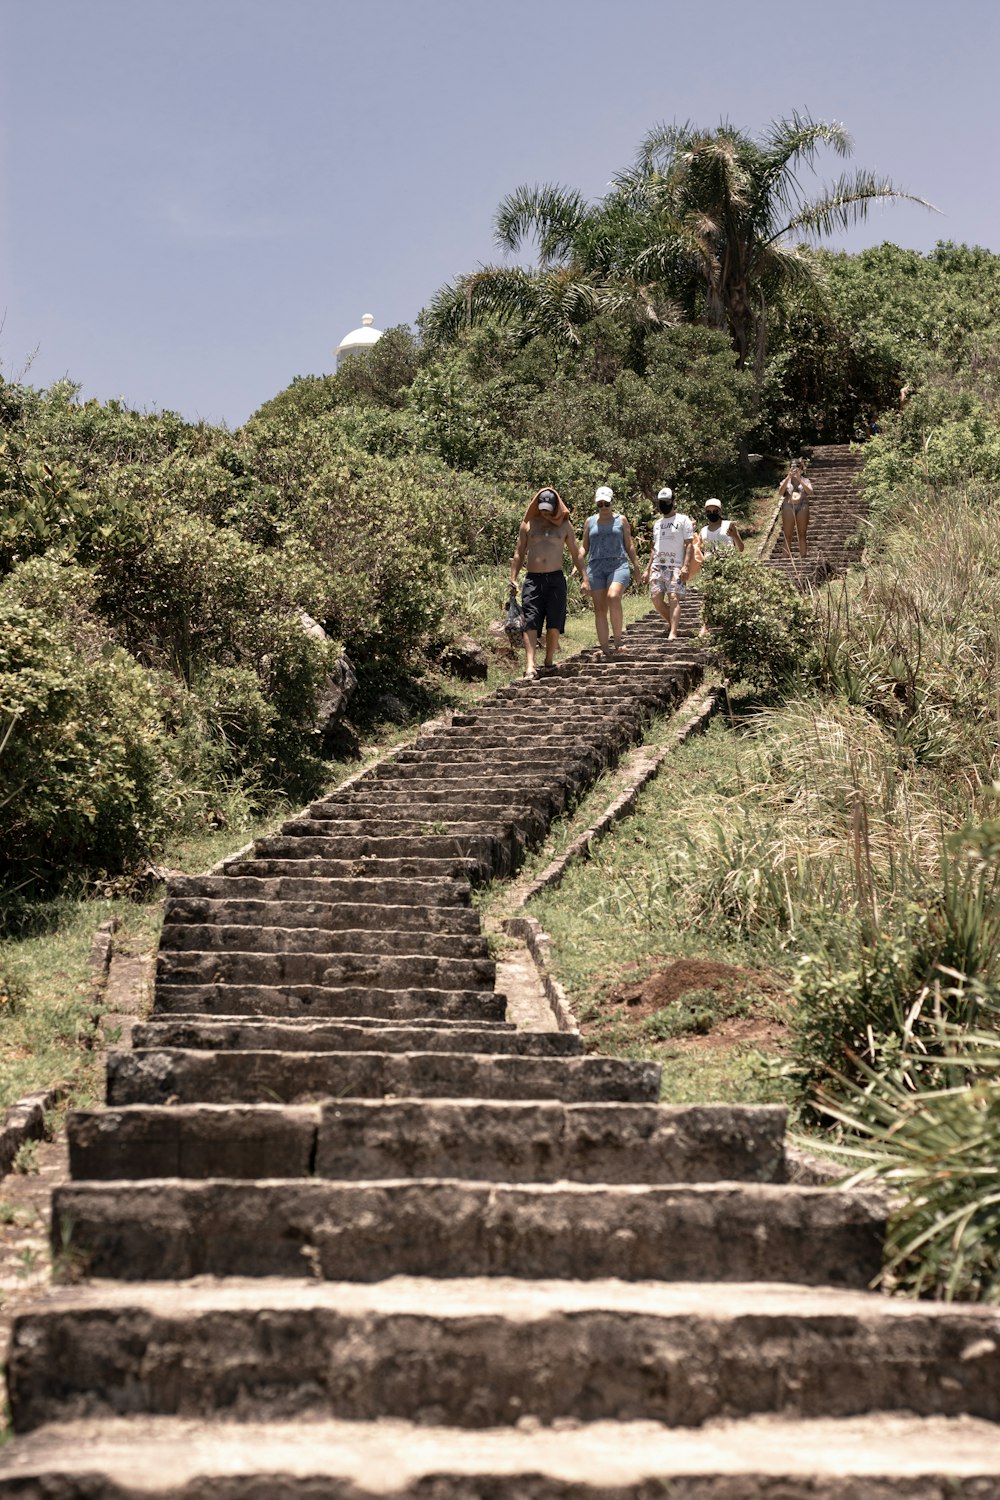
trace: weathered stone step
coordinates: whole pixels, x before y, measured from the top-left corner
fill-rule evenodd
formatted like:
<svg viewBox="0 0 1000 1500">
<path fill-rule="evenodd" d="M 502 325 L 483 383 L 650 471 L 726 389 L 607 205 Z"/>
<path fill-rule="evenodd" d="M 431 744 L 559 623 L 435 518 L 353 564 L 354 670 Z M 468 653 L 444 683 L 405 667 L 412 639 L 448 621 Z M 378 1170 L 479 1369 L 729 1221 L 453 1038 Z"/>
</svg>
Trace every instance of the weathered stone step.
<svg viewBox="0 0 1000 1500">
<path fill-rule="evenodd" d="M 84 1420 L 48 1426 L 26 1436 L 0 1454 L 0 1483 L 5 1500 L 239 1500 L 669 1500 L 959 1500 L 999 1500 L 1000 1478 L 996 1427 L 978 1420 L 879 1415 L 835 1420 L 754 1419 L 683 1430 L 646 1422 L 604 1422 L 552 1429 L 459 1430 L 394 1421 L 352 1424 L 328 1420 L 253 1422 L 166 1418 Z"/>
<path fill-rule="evenodd" d="M 387 839 L 425 842 L 430 835 L 448 838 L 463 854 L 477 839 L 490 838 L 505 846 L 522 846 L 544 839 L 547 821 L 539 811 L 526 806 L 515 809 L 470 805 L 453 808 L 450 817 L 435 806 L 426 813 L 415 812 L 412 806 L 401 803 L 392 806 L 384 804 L 370 812 L 363 811 L 342 819 L 297 818 L 282 825 L 281 842 L 292 838 L 307 842 L 308 853 L 321 853 L 330 839 Z"/>
<path fill-rule="evenodd" d="M 382 858 L 369 856 L 356 859 L 286 858 L 262 858 L 252 857 L 234 862 L 227 867 L 228 874 L 235 877 L 252 877 L 260 879 L 288 879 L 352 881 L 356 877 L 378 880 L 404 881 L 410 877 L 421 880 L 444 877 L 454 880 L 481 881 L 487 873 L 481 861 L 469 858 L 433 859 L 416 857 Z"/>
<path fill-rule="evenodd" d="M 336 902 L 274 900 L 254 900 L 196 897 L 170 897 L 165 904 L 165 927 L 211 923 L 232 926 L 274 926 L 312 928 L 328 931 L 385 928 L 396 932 L 409 931 L 430 934 L 478 934 L 481 929 L 479 914 L 469 907 L 444 907 L 437 905 L 407 905 L 383 903 L 374 901 Z"/>
<path fill-rule="evenodd" d="M 420 1052 L 410 1053 L 242 1050 L 219 1052 L 162 1048 L 109 1053 L 107 1060 L 107 1104 L 302 1103 L 322 1097 L 369 1099 L 386 1097 L 561 1100 L 565 1102 L 655 1102 L 659 1097 L 660 1067 L 650 1062 L 587 1056 L 556 1059 L 515 1055 Z"/>
<path fill-rule="evenodd" d="M 314 804 L 309 810 L 310 820 L 317 823 L 351 821 L 371 815 L 391 816 L 400 811 L 415 819 L 431 820 L 448 815 L 453 810 L 469 810 L 469 804 L 462 794 L 446 787 L 429 789 L 417 800 L 399 788 L 391 792 L 388 783 L 383 783 L 382 788 L 363 795 L 356 794 L 348 801 Z M 495 821 L 511 817 L 517 819 L 524 813 L 545 814 L 551 809 L 551 797 L 542 789 L 503 788 L 493 789 L 481 788 L 476 800 L 474 811 L 490 813 Z"/>
<path fill-rule="evenodd" d="M 431 1020 L 504 1021 L 507 997 L 491 989 L 452 990 L 428 985 L 395 989 L 364 985 L 342 986 L 231 984 L 212 981 L 204 984 L 158 983 L 154 992 L 154 1014 L 161 1016 L 193 1013 L 208 1016 L 254 1016 L 283 1018 L 364 1018 L 415 1021 Z"/>
<path fill-rule="evenodd" d="M 306 836 L 274 836 L 258 841 L 254 847 L 255 857 L 269 859 L 318 857 L 325 859 L 358 860 L 363 858 L 390 859 L 417 858 L 435 861 L 454 859 L 472 859 L 481 864 L 502 859 L 513 837 L 509 830 L 489 830 L 477 825 L 471 835 L 460 837 L 435 834 L 372 836 L 354 836 L 330 831 L 317 839 Z"/>
<path fill-rule="evenodd" d="M 425 984 L 440 989 L 492 989 L 496 975 L 496 964 L 489 958 L 442 958 L 416 953 L 381 954 L 368 952 L 274 953 L 179 951 L 161 950 L 157 960 L 157 987 L 214 983 L 274 986 L 370 987 L 384 989 L 411 989 Z"/>
<path fill-rule="evenodd" d="M 132 1048 L 170 1048 L 214 1050 L 341 1051 L 504 1053 L 543 1057 L 574 1056 L 582 1052 L 582 1040 L 577 1032 L 519 1031 L 511 1023 L 499 1022 L 473 1024 L 462 1021 L 424 1020 L 408 1025 L 361 1017 L 342 1022 L 307 1019 L 274 1020 L 263 1017 L 234 1017 L 209 1019 L 193 1016 L 166 1017 L 132 1026 L 131 1041 Z"/>
<path fill-rule="evenodd" d="M 77 1180 L 228 1177 L 244 1179 L 312 1176 L 339 1180 L 426 1177 L 505 1182 L 670 1183 L 717 1180 L 784 1181 L 783 1108 L 736 1108 L 542 1102 L 341 1099 L 321 1106 L 141 1105 L 71 1112 L 67 1122 L 71 1176 Z"/>
<path fill-rule="evenodd" d="M 489 945 L 481 933 L 424 932 L 414 927 L 395 929 L 387 916 L 382 925 L 351 928 L 216 923 L 174 922 L 163 926 L 160 943 L 161 953 L 190 951 L 265 954 L 300 954 L 312 956 L 331 954 L 417 954 L 442 958 L 489 959 Z M 282 916 L 281 907 L 273 915 Z"/>
<path fill-rule="evenodd" d="M 454 767 L 487 779 L 494 775 L 509 776 L 524 772 L 530 773 L 545 757 L 558 758 L 561 770 L 569 774 L 586 767 L 601 768 L 618 751 L 617 742 L 600 744 L 591 739 L 568 739 L 563 745 L 549 738 L 526 744 L 498 735 L 496 744 L 489 755 L 490 747 L 474 740 L 470 746 L 455 748 L 430 748 L 409 753 L 407 759 L 392 763 L 397 774 L 405 774 L 412 767 Z"/>
<path fill-rule="evenodd" d="M 355 1421 L 394 1418 L 466 1428 L 504 1428 L 527 1416 L 539 1423 L 646 1420 L 678 1427 L 756 1415 L 835 1419 L 900 1409 L 916 1415 L 1000 1419 L 1000 1317 L 995 1310 L 894 1301 L 849 1291 L 754 1284 L 719 1287 L 602 1281 L 570 1284 L 477 1280 L 471 1283 L 400 1278 L 377 1286 L 279 1281 L 161 1287 L 117 1284 L 51 1293 L 15 1320 L 9 1361 L 12 1416 L 18 1431 L 69 1418 L 147 1415 L 283 1419 L 299 1415 Z"/>
<path fill-rule="evenodd" d="M 170 1178 L 207 1179 L 212 1177 L 244 1180 L 314 1177 L 322 1109 L 319 1104 L 291 1105 L 266 1102 L 250 1105 L 129 1106 L 124 1108 L 70 1111 L 66 1124 L 71 1178 L 79 1180 Z"/>
<path fill-rule="evenodd" d="M 174 1280 L 200 1276 L 286 1276 L 333 1280 L 378 1281 L 394 1276 L 660 1280 L 715 1282 L 770 1281 L 865 1288 L 879 1272 L 886 1208 L 877 1194 L 840 1194 L 817 1188 L 747 1184 L 698 1184 L 679 1186 L 588 1186 L 566 1183 L 521 1185 L 420 1179 L 401 1182 L 340 1183 L 312 1180 L 261 1182 L 155 1180 L 138 1183 L 70 1183 L 53 1189 L 53 1250 L 95 1277 L 139 1281 Z"/>
<path fill-rule="evenodd" d="M 468 906 L 472 887 L 467 880 L 450 877 L 418 878 L 414 877 L 379 879 L 359 876 L 342 879 L 324 879 L 295 877 L 259 878 L 228 873 L 214 876 L 173 876 L 168 883 L 168 895 L 177 899 L 238 900 L 338 903 L 347 902 L 449 907 Z"/>
</svg>

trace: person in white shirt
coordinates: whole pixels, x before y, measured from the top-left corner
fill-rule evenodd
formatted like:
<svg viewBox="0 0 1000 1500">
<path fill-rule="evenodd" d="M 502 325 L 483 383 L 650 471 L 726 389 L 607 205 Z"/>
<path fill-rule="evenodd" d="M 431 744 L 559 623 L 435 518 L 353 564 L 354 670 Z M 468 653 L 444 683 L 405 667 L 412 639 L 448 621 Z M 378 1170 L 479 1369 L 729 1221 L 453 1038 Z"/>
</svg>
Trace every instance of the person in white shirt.
<svg viewBox="0 0 1000 1500">
<path fill-rule="evenodd" d="M 722 502 L 716 498 L 711 498 L 705 502 L 705 509 L 707 524 L 701 528 L 700 534 L 702 546 L 706 559 L 713 553 L 733 551 L 743 552 L 744 543 L 735 523 L 722 517 Z"/>
<path fill-rule="evenodd" d="M 653 527 L 653 548 L 650 561 L 643 573 L 643 582 L 649 581 L 653 607 L 670 626 L 668 640 L 676 640 L 681 608 L 681 600 L 685 592 L 693 555 L 694 526 L 690 517 L 677 511 L 672 489 L 665 487 L 658 492 L 657 503 L 660 514 Z"/>
</svg>

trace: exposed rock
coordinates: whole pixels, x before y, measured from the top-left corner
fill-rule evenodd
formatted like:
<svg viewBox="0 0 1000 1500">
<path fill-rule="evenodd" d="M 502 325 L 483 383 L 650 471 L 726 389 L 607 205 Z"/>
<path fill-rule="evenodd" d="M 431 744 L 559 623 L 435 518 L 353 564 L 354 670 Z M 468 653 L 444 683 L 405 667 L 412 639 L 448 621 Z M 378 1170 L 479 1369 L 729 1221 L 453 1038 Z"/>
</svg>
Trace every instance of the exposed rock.
<svg viewBox="0 0 1000 1500">
<path fill-rule="evenodd" d="M 299 619 L 305 634 L 312 639 L 327 642 L 330 638 L 322 626 L 305 611 L 299 611 Z"/>
<path fill-rule="evenodd" d="M 411 711 L 396 695 L 390 692 L 383 692 L 375 701 L 375 708 L 379 717 L 393 723 L 404 724 L 408 722 L 412 716 Z"/>
<path fill-rule="evenodd" d="M 328 755 L 339 753 L 344 739 L 344 717 L 347 706 L 357 687 L 357 679 L 347 654 L 342 652 L 328 677 L 318 699 L 314 729 L 315 733 L 322 736 L 324 753 Z M 357 739 L 351 730 L 349 738 Z"/>
<path fill-rule="evenodd" d="M 486 654 L 480 645 L 470 636 L 462 635 L 448 646 L 441 657 L 441 664 L 445 671 L 466 681 L 485 680 L 488 674 L 488 663 Z"/>
</svg>

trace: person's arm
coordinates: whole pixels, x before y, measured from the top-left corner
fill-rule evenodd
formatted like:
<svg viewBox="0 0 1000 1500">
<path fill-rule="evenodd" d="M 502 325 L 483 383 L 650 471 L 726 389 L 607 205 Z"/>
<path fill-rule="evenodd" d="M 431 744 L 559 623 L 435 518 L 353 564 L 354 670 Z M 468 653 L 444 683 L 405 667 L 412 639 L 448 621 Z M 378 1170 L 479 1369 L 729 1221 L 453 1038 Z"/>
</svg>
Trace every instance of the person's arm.
<svg viewBox="0 0 1000 1500">
<path fill-rule="evenodd" d="M 812 483 L 803 475 L 801 481 L 802 488 L 810 497 L 814 493 Z"/>
<path fill-rule="evenodd" d="M 650 580 L 652 565 L 656 552 L 656 541 L 657 535 L 656 528 L 656 524 L 655 520 L 651 538 L 651 549 L 649 561 L 642 573 L 640 581 L 644 584 Z"/>
<path fill-rule="evenodd" d="M 636 577 L 640 574 L 640 563 L 629 523 L 626 518 L 622 515 L 623 542 Z"/>
<path fill-rule="evenodd" d="M 729 531 L 729 535 L 733 541 L 737 551 L 742 552 L 744 549 L 744 542 L 735 523 L 730 522 Z"/>
<path fill-rule="evenodd" d="M 573 528 L 573 522 L 567 519 L 567 534 L 565 534 L 565 542 L 573 566 L 580 575 L 580 586 L 586 594 L 592 581 L 586 575 L 586 556 L 591 539 L 586 522 L 583 522 L 583 547 L 576 539 L 576 532 Z"/>
<path fill-rule="evenodd" d="M 527 550 L 528 530 L 528 522 L 521 522 L 518 539 L 511 563 L 510 587 L 512 592 L 516 592 L 518 574 L 524 562 Z"/>
<path fill-rule="evenodd" d="M 582 545 L 578 545 L 575 564 L 581 580 L 581 590 L 585 593 L 589 592 L 590 586 L 586 570 L 586 564 L 589 554 L 590 528 L 589 518 L 583 522 L 583 532 Z M 575 545 L 576 545 L 575 537 L 571 522 L 568 529 Z"/>
</svg>

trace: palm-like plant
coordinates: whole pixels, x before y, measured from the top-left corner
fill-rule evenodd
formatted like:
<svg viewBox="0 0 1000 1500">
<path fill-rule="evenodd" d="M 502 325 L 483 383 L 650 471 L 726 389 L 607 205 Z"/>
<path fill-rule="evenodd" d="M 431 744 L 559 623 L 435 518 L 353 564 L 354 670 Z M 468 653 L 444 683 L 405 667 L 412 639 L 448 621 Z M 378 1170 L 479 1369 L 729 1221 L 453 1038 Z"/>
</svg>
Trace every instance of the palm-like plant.
<svg viewBox="0 0 1000 1500">
<path fill-rule="evenodd" d="M 633 327 L 653 327 L 677 320 L 678 309 L 662 289 L 645 285 L 634 275 L 634 266 L 650 235 L 642 220 L 653 210 L 625 192 L 613 192 L 595 205 L 588 205 L 579 193 L 552 185 L 520 188 L 501 203 L 495 219 L 496 239 L 503 249 L 517 252 L 529 238 L 536 241 L 539 263 L 533 268 L 486 266 L 443 287 L 432 300 L 422 320 L 426 332 L 447 342 L 464 327 L 486 322 L 516 324 L 525 338 L 547 332 L 572 345 L 579 342 L 579 328 L 604 312 Z"/>
<path fill-rule="evenodd" d="M 633 169 L 617 178 L 616 191 L 649 204 L 648 224 L 662 226 L 662 234 L 648 240 L 634 259 L 633 275 L 668 285 L 690 314 L 729 333 L 741 369 L 753 354 L 758 374 L 766 351 L 767 308 L 786 291 L 818 292 L 820 280 L 819 266 L 803 241 L 816 240 L 864 220 L 872 204 L 901 199 L 932 206 L 868 171 L 848 173 L 810 199 L 797 175 L 802 167 L 814 168 L 817 153 L 825 146 L 844 158 L 852 152 L 851 140 L 843 126 L 796 115 L 773 123 L 758 141 L 725 122 L 712 132 L 686 125 L 660 126 L 647 136 Z"/>
<path fill-rule="evenodd" d="M 515 253 L 533 239 L 539 257 L 535 269 L 488 266 L 441 289 L 424 316 L 429 334 L 451 339 L 462 327 L 485 321 L 516 322 L 526 336 L 545 331 L 577 343 L 579 326 L 602 312 L 646 329 L 677 320 L 679 305 L 688 318 L 727 331 L 742 369 L 752 355 L 759 376 L 766 350 L 767 308 L 786 291 L 818 291 L 819 266 L 803 241 L 814 240 L 863 220 L 872 204 L 902 198 L 925 203 L 870 172 L 847 173 L 813 199 L 806 196 L 796 175 L 803 166 L 812 168 L 822 147 L 849 156 L 852 144 L 844 127 L 795 115 L 772 125 L 759 141 L 725 123 L 709 132 L 688 124 L 658 127 L 646 137 L 633 168 L 618 175 L 606 197 L 591 205 L 577 192 L 553 185 L 522 186 L 500 204 L 494 225 L 500 247 Z"/>
</svg>

